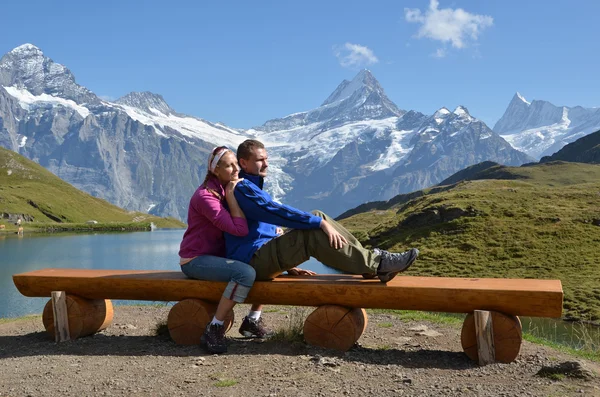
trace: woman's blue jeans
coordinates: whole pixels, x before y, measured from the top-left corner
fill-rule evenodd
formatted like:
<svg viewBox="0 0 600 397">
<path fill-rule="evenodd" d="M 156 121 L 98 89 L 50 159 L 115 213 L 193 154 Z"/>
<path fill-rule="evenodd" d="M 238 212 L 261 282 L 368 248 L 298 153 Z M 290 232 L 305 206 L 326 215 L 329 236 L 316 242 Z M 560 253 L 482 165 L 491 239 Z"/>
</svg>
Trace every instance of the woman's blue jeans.
<svg viewBox="0 0 600 397">
<path fill-rule="evenodd" d="M 232 300 L 238 303 L 244 302 L 254 282 L 256 275 L 255 269 L 246 263 L 235 260 L 209 255 L 203 255 L 195 258 L 191 261 L 181 266 L 181 270 L 187 277 L 200 280 L 229 282 L 223 294 L 225 298 Z"/>
</svg>

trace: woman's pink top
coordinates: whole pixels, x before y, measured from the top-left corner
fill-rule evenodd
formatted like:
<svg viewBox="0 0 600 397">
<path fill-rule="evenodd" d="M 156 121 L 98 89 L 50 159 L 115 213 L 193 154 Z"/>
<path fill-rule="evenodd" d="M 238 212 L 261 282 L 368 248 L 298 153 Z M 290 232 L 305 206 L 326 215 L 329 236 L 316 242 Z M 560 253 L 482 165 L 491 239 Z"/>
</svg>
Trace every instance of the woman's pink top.
<svg viewBox="0 0 600 397">
<path fill-rule="evenodd" d="M 223 231 L 238 236 L 244 236 L 248 234 L 247 219 L 239 217 L 233 217 L 225 207 L 223 202 L 207 189 L 211 189 L 223 197 L 225 196 L 224 187 L 213 177 L 207 182 L 207 187 L 200 186 L 193 195 L 190 201 L 187 220 L 188 226 L 184 234 L 180 247 L 179 255 L 182 259 L 181 263 L 187 262 L 192 258 L 202 255 L 211 255 L 225 257 L 226 252 Z"/>
</svg>

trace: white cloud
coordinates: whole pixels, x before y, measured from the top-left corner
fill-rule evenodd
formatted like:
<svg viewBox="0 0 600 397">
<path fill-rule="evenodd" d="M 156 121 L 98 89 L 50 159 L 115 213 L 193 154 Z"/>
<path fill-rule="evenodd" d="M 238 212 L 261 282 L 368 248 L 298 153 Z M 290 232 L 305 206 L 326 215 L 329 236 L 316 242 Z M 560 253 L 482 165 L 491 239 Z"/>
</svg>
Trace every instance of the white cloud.
<svg viewBox="0 0 600 397">
<path fill-rule="evenodd" d="M 372 50 L 365 46 L 362 46 L 358 44 L 346 43 L 341 48 L 340 46 L 334 47 L 334 54 L 338 59 L 341 66 L 350 68 L 355 67 L 361 67 L 379 62 L 378 58 L 374 54 Z"/>
<path fill-rule="evenodd" d="M 431 54 L 432 57 L 439 58 L 444 58 L 446 55 L 446 50 L 442 48 L 438 48 L 435 53 Z"/>
<path fill-rule="evenodd" d="M 450 42 L 453 47 L 460 49 L 465 48 L 470 40 L 475 41 L 478 39 L 479 35 L 484 29 L 493 25 L 493 19 L 491 16 L 472 14 L 460 8 L 455 9 L 447 8 L 438 10 L 439 0 L 430 0 L 429 9 L 423 12 L 419 9 L 413 9 L 405 8 L 405 18 L 407 22 L 421 24 L 417 36 L 419 38 L 428 38 L 446 43 Z"/>
<path fill-rule="evenodd" d="M 105 101 L 110 102 L 111 102 L 117 99 L 118 98 L 112 97 L 114 96 L 104 95 L 98 95 L 99 98 Z"/>
</svg>

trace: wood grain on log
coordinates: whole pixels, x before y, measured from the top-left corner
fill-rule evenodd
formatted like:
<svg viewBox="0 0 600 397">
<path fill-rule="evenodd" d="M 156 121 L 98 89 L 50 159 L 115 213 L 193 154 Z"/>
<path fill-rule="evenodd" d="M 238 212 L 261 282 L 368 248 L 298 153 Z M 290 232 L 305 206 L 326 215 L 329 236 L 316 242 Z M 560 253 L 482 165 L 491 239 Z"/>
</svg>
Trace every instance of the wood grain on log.
<svg viewBox="0 0 600 397">
<path fill-rule="evenodd" d="M 325 305 L 318 308 L 306 318 L 304 326 L 304 337 L 307 343 L 316 346 L 343 351 L 350 349 L 359 339 L 366 327 L 367 321 L 367 315 L 365 310 L 360 308 L 351 308 L 334 305 Z"/>
</svg>

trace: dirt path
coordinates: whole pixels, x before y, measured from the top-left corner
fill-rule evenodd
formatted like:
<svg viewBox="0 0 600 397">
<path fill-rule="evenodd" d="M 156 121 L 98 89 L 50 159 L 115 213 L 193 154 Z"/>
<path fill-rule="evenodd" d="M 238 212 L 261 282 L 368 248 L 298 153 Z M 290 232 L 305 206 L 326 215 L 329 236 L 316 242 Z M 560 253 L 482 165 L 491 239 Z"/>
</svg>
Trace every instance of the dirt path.
<svg viewBox="0 0 600 397">
<path fill-rule="evenodd" d="M 0 396 L 150 396 L 159 395 L 240 396 L 366 396 L 533 396 L 600 395 L 599 368 L 597 364 L 575 359 L 551 349 L 524 342 L 519 358 L 513 364 L 496 364 L 479 368 L 462 353 L 459 328 L 425 322 L 403 322 L 395 315 L 371 313 L 367 330 L 360 340 L 360 345 L 346 353 L 338 353 L 308 346 L 301 342 L 278 341 L 257 341 L 238 339 L 236 326 L 229 333 L 229 353 L 221 356 L 209 356 L 199 347 L 176 346 L 167 335 L 154 336 L 156 325 L 167 318 L 168 307 L 116 306 L 113 325 L 102 333 L 57 345 L 46 336 L 39 318 L 0 324 Z M 568 361 L 577 361 L 583 365 L 583 374 L 595 374 L 589 380 L 560 376 L 555 380 L 535 375 L 543 366 L 555 366 Z M 286 326 L 295 315 L 291 307 L 271 308 L 264 316 L 275 329 Z M 238 327 L 246 306 L 236 312 Z M 435 332 L 423 332 L 424 327 Z"/>
</svg>

